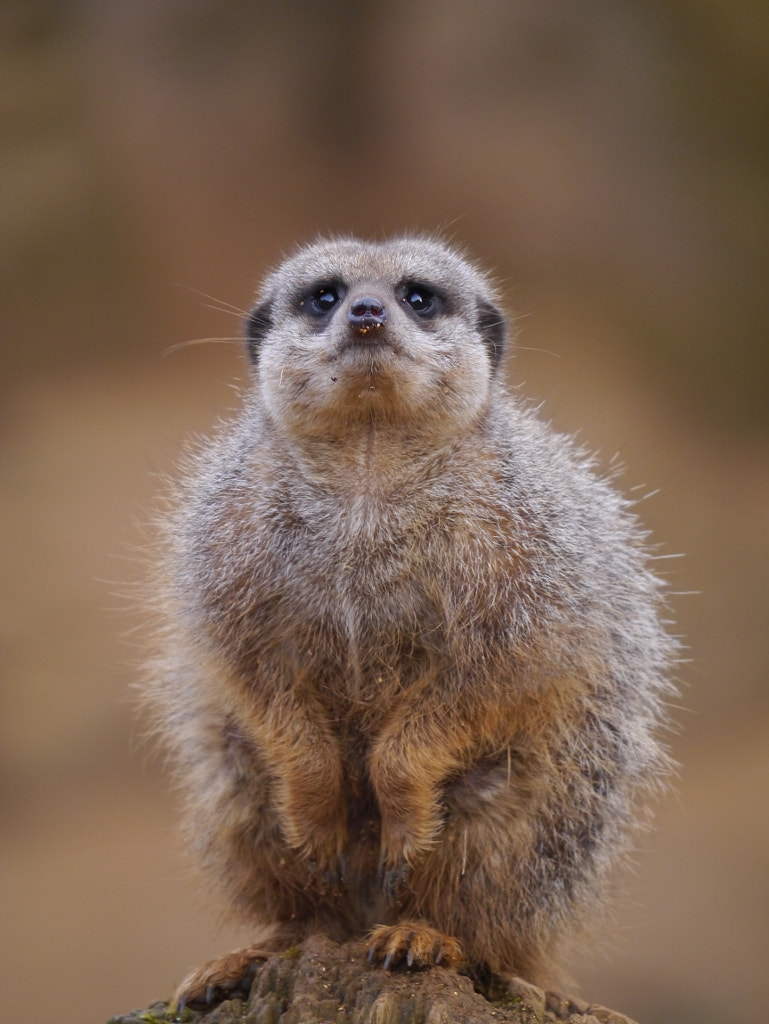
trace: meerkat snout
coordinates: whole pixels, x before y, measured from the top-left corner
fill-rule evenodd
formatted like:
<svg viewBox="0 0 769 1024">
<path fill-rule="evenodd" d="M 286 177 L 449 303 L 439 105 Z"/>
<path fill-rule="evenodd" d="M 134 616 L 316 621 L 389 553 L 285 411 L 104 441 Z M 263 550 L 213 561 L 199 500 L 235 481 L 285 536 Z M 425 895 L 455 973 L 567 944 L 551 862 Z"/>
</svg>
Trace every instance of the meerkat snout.
<svg viewBox="0 0 769 1024">
<path fill-rule="evenodd" d="M 366 334 L 370 331 L 382 329 L 387 319 L 385 304 L 378 297 L 365 296 L 353 300 L 350 304 L 348 311 L 347 318 L 350 325 L 361 334 Z"/>
</svg>

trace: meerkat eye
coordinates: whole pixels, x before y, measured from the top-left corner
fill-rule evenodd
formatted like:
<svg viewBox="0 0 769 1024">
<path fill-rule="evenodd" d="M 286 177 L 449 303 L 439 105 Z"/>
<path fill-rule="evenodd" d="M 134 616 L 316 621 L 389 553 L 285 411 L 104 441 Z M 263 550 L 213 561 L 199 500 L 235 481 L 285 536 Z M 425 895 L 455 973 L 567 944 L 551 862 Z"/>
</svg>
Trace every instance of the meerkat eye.
<svg viewBox="0 0 769 1024">
<path fill-rule="evenodd" d="M 440 297 L 428 286 L 422 284 L 410 283 L 405 286 L 402 296 L 402 302 L 410 308 L 414 313 L 423 318 L 431 318 L 441 311 L 443 307 Z"/>
<path fill-rule="evenodd" d="M 433 298 L 427 290 L 420 287 L 416 286 L 408 289 L 405 298 L 405 302 L 416 312 L 422 314 L 430 310 L 433 304 Z"/>
<path fill-rule="evenodd" d="M 342 289 L 337 285 L 329 283 L 321 285 L 312 290 L 307 297 L 300 302 L 300 306 L 315 316 L 324 316 L 331 312 L 340 302 L 342 295 Z"/>
</svg>

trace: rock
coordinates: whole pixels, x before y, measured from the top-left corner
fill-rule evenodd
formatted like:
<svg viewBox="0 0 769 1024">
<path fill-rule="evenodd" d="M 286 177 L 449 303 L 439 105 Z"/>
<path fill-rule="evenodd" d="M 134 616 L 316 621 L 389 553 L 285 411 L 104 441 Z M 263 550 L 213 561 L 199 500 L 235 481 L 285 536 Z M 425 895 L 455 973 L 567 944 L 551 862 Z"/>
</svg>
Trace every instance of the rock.
<svg viewBox="0 0 769 1024">
<path fill-rule="evenodd" d="M 166 1003 L 155 1003 L 147 1009 L 112 1018 L 108 1024 L 332 1024 L 555 1024 L 558 1020 L 572 1024 L 634 1024 L 627 1017 L 586 1002 L 542 990 L 518 978 L 506 979 L 494 978 L 482 992 L 467 975 L 440 966 L 424 970 L 397 969 L 388 971 L 368 964 L 365 942 L 352 942 L 340 946 L 322 936 L 312 936 L 299 948 L 275 955 L 257 966 L 249 1000 L 230 999 L 205 1012 L 186 1009 L 178 1015 L 169 1012 Z"/>
</svg>

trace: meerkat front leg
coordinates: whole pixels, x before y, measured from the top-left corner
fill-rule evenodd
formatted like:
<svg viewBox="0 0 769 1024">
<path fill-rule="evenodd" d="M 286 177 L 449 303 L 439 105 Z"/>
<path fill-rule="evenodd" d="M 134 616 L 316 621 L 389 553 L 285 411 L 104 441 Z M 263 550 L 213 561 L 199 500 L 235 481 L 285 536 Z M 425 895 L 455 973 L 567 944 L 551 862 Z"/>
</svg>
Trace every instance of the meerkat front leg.
<svg viewBox="0 0 769 1024">
<path fill-rule="evenodd" d="M 434 707 L 416 691 L 402 701 L 373 745 L 369 760 L 369 771 L 381 814 L 381 883 L 386 896 L 396 905 L 400 893 L 407 888 L 410 869 L 422 856 L 426 855 L 439 839 L 444 826 L 441 788 L 446 779 L 467 765 L 473 729 L 463 716 L 448 716 L 444 707 Z M 374 928 L 369 939 L 369 959 L 383 961 L 386 967 L 403 960 L 410 966 L 440 964 L 455 966 L 462 958 L 461 946 L 457 939 L 437 929 L 433 920 L 410 919 Z"/>
<path fill-rule="evenodd" d="M 311 870 L 337 874 L 346 838 L 347 814 L 343 794 L 343 769 L 341 752 L 325 709 L 309 688 L 300 682 L 287 687 L 260 687 L 260 694 L 242 703 L 241 725 L 260 751 L 272 780 L 274 805 L 280 828 L 286 843 L 306 860 Z"/>
<path fill-rule="evenodd" d="M 381 844 L 382 862 L 385 871 L 411 864 L 434 845 L 443 827 L 443 811 L 440 797 L 442 783 L 454 773 L 468 767 L 473 731 L 472 724 L 455 710 L 448 714 L 444 706 L 434 707 L 416 692 L 400 703 L 371 748 L 369 770 L 382 818 Z"/>
</svg>

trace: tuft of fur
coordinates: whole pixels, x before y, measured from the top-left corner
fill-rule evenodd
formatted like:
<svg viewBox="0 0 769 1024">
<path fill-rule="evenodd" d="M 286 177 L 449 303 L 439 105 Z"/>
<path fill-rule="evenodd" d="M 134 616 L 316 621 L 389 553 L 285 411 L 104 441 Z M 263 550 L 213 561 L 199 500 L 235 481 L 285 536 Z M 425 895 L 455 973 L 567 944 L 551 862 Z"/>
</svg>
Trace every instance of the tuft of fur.
<svg viewBox="0 0 769 1024">
<path fill-rule="evenodd" d="M 627 501 L 597 473 L 592 460 L 507 391 L 499 372 L 506 321 L 488 278 L 438 239 L 405 237 L 377 243 L 331 238 L 300 249 L 267 278 L 246 327 L 252 375 L 239 414 L 189 456 L 165 512 L 154 596 L 159 613 L 158 647 L 145 692 L 185 793 L 184 827 L 206 873 L 242 918 L 273 930 L 266 948 L 285 947 L 318 930 L 340 940 L 376 927 L 371 955 L 420 962 L 463 956 L 469 964 L 540 983 L 556 971 L 563 943 L 602 901 L 608 874 L 641 814 L 637 799 L 656 785 L 670 766 L 658 738 L 676 645 L 660 623 L 665 588 L 650 570 L 644 535 Z M 232 985 L 231 956 L 189 977 L 179 991 L 183 1001 Z M 235 961 L 259 958 L 255 946 Z"/>
</svg>

